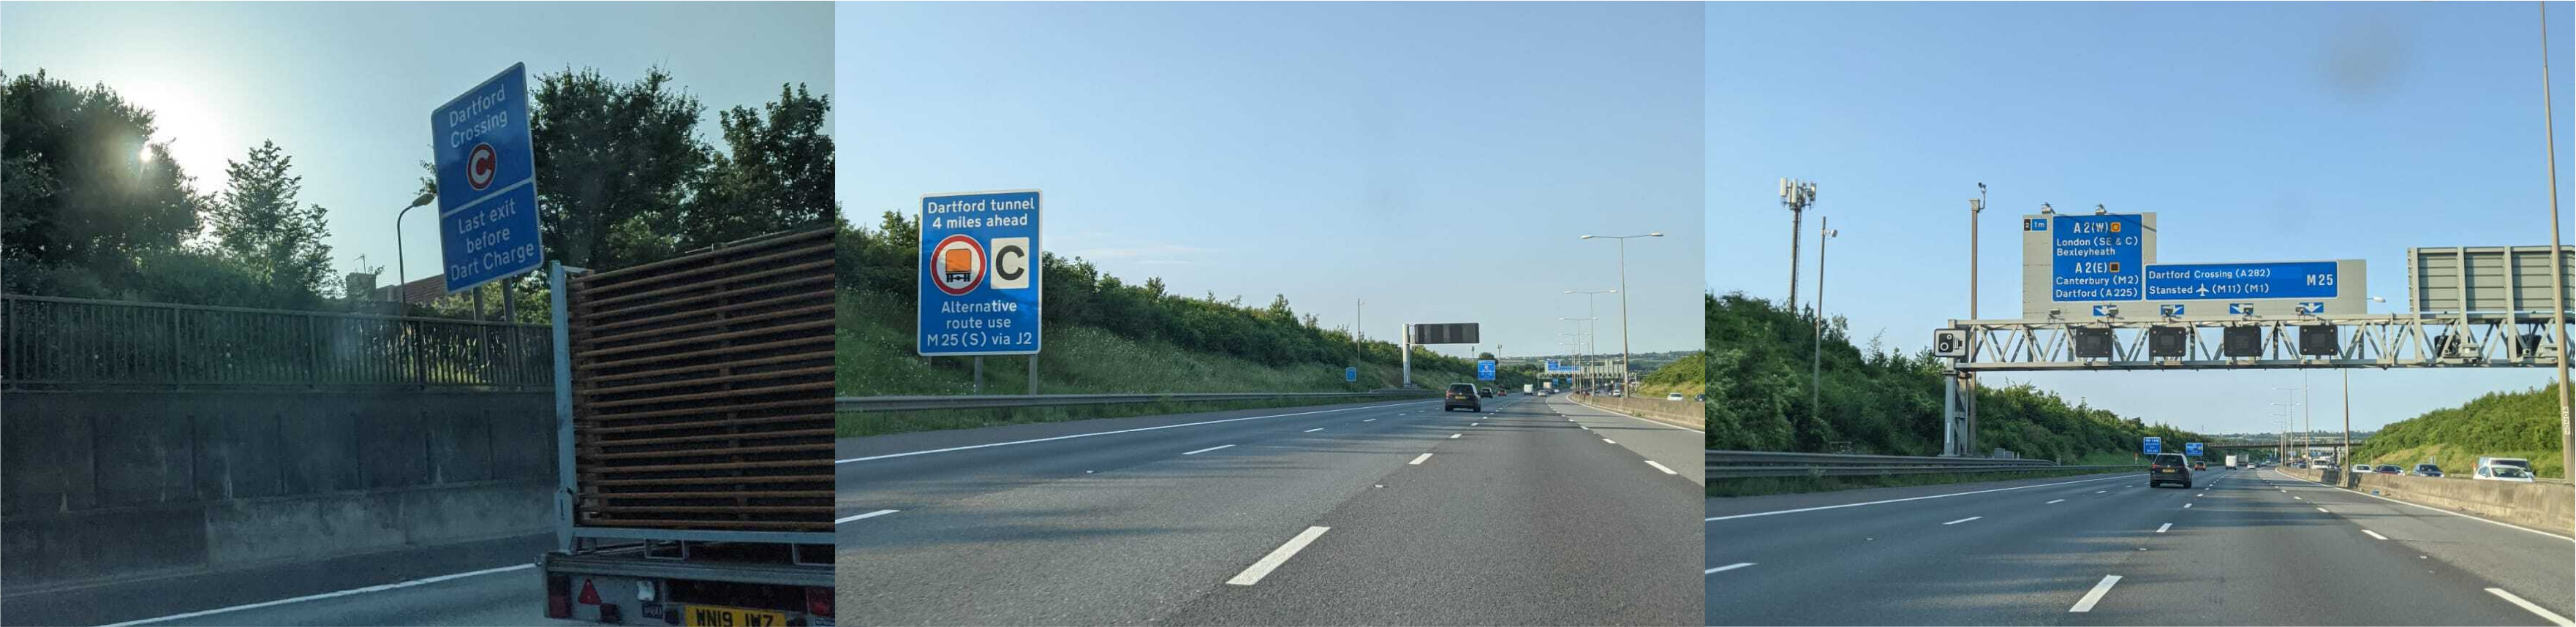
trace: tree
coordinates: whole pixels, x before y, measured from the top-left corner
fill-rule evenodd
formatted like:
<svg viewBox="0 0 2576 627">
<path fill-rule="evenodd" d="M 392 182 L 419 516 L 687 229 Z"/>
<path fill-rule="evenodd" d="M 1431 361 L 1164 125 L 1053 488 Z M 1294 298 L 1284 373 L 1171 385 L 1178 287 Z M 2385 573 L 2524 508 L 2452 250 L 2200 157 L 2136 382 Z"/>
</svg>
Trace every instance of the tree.
<svg viewBox="0 0 2576 627">
<path fill-rule="evenodd" d="M 835 176 L 834 143 L 823 121 L 831 106 L 829 96 L 811 96 L 803 85 L 782 86 L 779 101 L 767 103 L 759 110 L 739 106 L 720 112 L 720 123 L 729 154 L 712 154 L 709 167 L 684 216 L 683 247 L 692 249 L 822 222 L 838 214 L 832 190 Z"/>
<path fill-rule="evenodd" d="M 616 268 L 669 257 L 681 251 L 681 208 L 709 160 L 709 150 L 692 132 L 704 108 L 697 99 L 672 85 L 672 76 L 657 66 L 633 83 L 613 83 L 592 69 L 541 75 L 532 98 L 531 124 L 544 243 L 550 255 L 568 265 L 599 269 Z"/>
<path fill-rule="evenodd" d="M 0 290 L 103 298 L 106 286 L 124 283 L 136 272 L 135 260 L 142 251 L 173 248 L 202 228 L 198 216 L 202 200 L 164 146 L 148 143 L 155 130 L 152 113 L 126 101 L 104 85 L 78 89 L 41 71 L 0 81 L 0 208 L 0 240 L 6 271 L 0 271 Z"/>
<path fill-rule="evenodd" d="M 283 299 L 315 299 L 324 295 L 326 284 L 332 282 L 328 245 L 321 242 L 328 234 L 325 207 L 299 203 L 301 177 L 291 174 L 292 158 L 270 140 L 248 152 L 245 161 L 227 161 L 228 188 L 218 195 L 209 213 L 214 249 L 246 271 L 255 280 Z"/>
</svg>

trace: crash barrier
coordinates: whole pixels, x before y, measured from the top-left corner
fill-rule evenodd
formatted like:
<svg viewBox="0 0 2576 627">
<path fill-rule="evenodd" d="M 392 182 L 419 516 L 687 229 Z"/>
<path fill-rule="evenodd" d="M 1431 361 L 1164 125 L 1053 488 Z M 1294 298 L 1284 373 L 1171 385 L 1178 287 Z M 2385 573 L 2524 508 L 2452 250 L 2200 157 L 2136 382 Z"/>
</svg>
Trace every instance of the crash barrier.
<svg viewBox="0 0 2576 627">
<path fill-rule="evenodd" d="M 2561 483 L 2552 483 L 2479 480 L 2463 477 L 2429 477 L 2372 473 L 2354 473 L 2342 468 L 2291 469 L 2284 472 L 2320 483 L 2407 502 L 2470 514 L 2500 521 L 2561 534 L 2576 533 L 2576 487 Z"/>
<path fill-rule="evenodd" d="M 1703 402 L 1686 400 L 1674 401 L 1657 398 L 1631 398 L 1611 396 L 1575 394 L 1570 396 L 1575 402 L 1595 408 L 1654 420 L 1694 429 L 1706 430 L 1706 416 Z"/>
<path fill-rule="evenodd" d="M 1777 477 L 1782 476 L 1843 476 L 2080 470 L 2096 470 L 2107 472 L 2144 470 L 2144 465 L 2062 466 L 2048 460 L 1962 457 L 1933 457 L 1710 450 L 1706 452 L 1705 467 L 1709 478 Z"/>
<path fill-rule="evenodd" d="M 554 478 L 552 401 L 546 393 L 474 391 L 170 391 L 0 391 L 0 562 L 8 565 L 0 583 L 9 594 L 166 574 L 198 573 L 539 533 L 549 529 Z"/>
</svg>

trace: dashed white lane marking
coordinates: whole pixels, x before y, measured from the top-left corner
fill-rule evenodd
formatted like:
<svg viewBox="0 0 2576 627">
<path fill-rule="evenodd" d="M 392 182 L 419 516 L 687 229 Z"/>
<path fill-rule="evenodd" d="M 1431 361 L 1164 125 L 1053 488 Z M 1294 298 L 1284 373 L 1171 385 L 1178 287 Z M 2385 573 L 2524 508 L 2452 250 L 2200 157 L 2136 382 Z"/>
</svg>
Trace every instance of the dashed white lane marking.
<svg viewBox="0 0 2576 627">
<path fill-rule="evenodd" d="M 1477 426 L 1481 423 L 1471 423 L 1470 427 Z"/>
<path fill-rule="evenodd" d="M 2182 507 L 2185 508 L 2191 508 L 2193 504 L 2189 503 L 2187 503 Z"/>
<path fill-rule="evenodd" d="M 1419 465 L 1433 455 L 1432 453 L 1424 453 L 1407 463 L 1409 465 Z"/>
<path fill-rule="evenodd" d="M 1730 565 L 1706 569 L 1703 575 L 1750 566 L 1755 563 L 1736 563 Z"/>
<path fill-rule="evenodd" d="M 835 521 L 835 525 L 862 519 L 870 518 L 895 513 L 900 510 L 887 509 L 841 518 Z"/>
<path fill-rule="evenodd" d="M 2561 627 L 2576 627 L 2576 622 L 2572 622 L 2565 617 L 2558 615 L 2499 588 L 2485 588 L 2486 591 L 2510 602 L 2544 618 Z"/>
<path fill-rule="evenodd" d="M 1255 584 L 1327 531 L 1330 527 L 1314 526 L 1303 531 L 1226 582 L 1231 585 L 1249 586 Z"/>
<path fill-rule="evenodd" d="M 2067 499 L 2059 499 L 2055 500 L 2049 501 L 2043 504 L 2053 504 L 2065 501 Z"/>
<path fill-rule="evenodd" d="M 2107 492 L 2106 490 L 2097 490 L 2094 494 L 2099 494 Z"/>
<path fill-rule="evenodd" d="M 1235 446 L 1234 444 L 1227 444 L 1183 453 L 1183 455 L 1193 455 Z"/>
<path fill-rule="evenodd" d="M 425 578 L 414 580 L 262 602 L 117 623 L 106 627 L 126 627 L 264 607 L 417 586 L 467 577 L 533 568 L 535 564 L 529 563 Z"/>
<path fill-rule="evenodd" d="M 1653 460 L 1646 460 L 1646 463 L 1668 475 L 1677 475 L 1677 472 Z"/>
<path fill-rule="evenodd" d="M 2115 575 L 2106 575 L 2103 579 L 2078 601 L 2068 612 L 2073 613 L 2085 613 L 2090 611 L 2122 577 Z"/>
<path fill-rule="evenodd" d="M 1612 440 L 1606 438 L 1602 440 L 1606 443 L 1610 443 L 1615 444 L 1616 442 Z"/>
<path fill-rule="evenodd" d="M 1970 521 L 1981 519 L 1983 516 L 1975 516 L 1971 517 L 1965 518 L 1942 523 L 1944 525 L 1953 525 Z"/>
<path fill-rule="evenodd" d="M 1368 422 L 1376 420 L 1375 418 L 1370 418 L 1372 419 L 1365 419 L 1361 421 L 1363 422 Z"/>
<path fill-rule="evenodd" d="M 1416 401 L 1411 402 L 1245 417 L 1089 433 L 1075 434 L 1026 440 L 991 443 L 879 455 L 856 458 L 835 460 L 835 465 L 840 464 L 995 447 L 1156 430 L 1282 417 L 1380 408 L 1431 402 L 1436 401 Z"/>
<path fill-rule="evenodd" d="M 1313 432 L 1323 430 L 1323 428 L 1315 428 L 1306 430 L 1304 431 L 1310 433 Z"/>
<path fill-rule="evenodd" d="M 2304 500 L 2303 497 L 2295 496 L 2294 495 L 2294 500 Z"/>
<path fill-rule="evenodd" d="M 2163 533 L 2170 529 L 2173 523 L 2163 523 L 2160 527 L 2156 529 L 2155 533 Z"/>
<path fill-rule="evenodd" d="M 2388 538 L 2374 531 L 2363 528 L 2362 532 L 2378 540 L 2388 540 Z"/>
<path fill-rule="evenodd" d="M 2564 540 L 2576 541 L 2576 537 L 2553 533 L 2456 512 L 2364 493 L 2353 492 L 2353 494 L 2418 508 L 2525 531 Z M 2282 472 L 2283 476 L 2312 483 L 2316 481 L 2296 477 L 2275 469 L 2276 472 Z"/>
<path fill-rule="evenodd" d="M 1454 434 L 1450 436 L 1449 435 L 1449 439 L 1454 439 L 1459 438 L 1461 434 Z"/>
<path fill-rule="evenodd" d="M 2331 513 L 2327 509 L 2320 507 L 2315 509 L 2320 512 L 2323 513 Z"/>
</svg>

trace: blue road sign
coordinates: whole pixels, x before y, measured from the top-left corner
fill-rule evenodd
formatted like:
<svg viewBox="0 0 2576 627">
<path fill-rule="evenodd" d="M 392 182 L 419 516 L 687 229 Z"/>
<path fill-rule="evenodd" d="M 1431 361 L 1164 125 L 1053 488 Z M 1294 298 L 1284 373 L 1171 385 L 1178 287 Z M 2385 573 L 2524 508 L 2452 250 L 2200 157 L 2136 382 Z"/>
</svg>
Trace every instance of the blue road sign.
<svg viewBox="0 0 2576 627">
<path fill-rule="evenodd" d="M 927 356 L 1038 354 L 1042 345 L 1040 247 L 1040 193 L 1037 189 L 926 195 L 922 197 L 917 320 L 917 354 Z"/>
<path fill-rule="evenodd" d="M 2167 304 L 2165 305 L 2159 305 L 2159 315 L 2166 317 L 2177 317 L 2185 315 L 2187 306 L 2179 304 Z"/>
<path fill-rule="evenodd" d="M 2062 302 L 2140 300 L 2144 232 L 2141 216 L 2134 214 L 2106 214 L 2102 215 L 2060 215 L 2051 220 L 2036 220 L 2032 222 L 2055 222 L 2049 236 L 2053 263 L 2051 279 L 2052 300 Z"/>
<path fill-rule="evenodd" d="M 2161 441 L 2160 437 L 2143 437 L 2143 452 L 2149 454 L 2156 454 L 2161 452 Z"/>
<path fill-rule="evenodd" d="M 2198 457 L 2203 454 L 2203 443 L 2197 442 L 2190 442 L 2186 444 L 2185 450 L 2187 455 Z"/>
<path fill-rule="evenodd" d="M 2091 307 L 2092 316 L 2101 317 L 2116 316 L 2117 306 L 2113 305 L 2095 305 Z"/>
<path fill-rule="evenodd" d="M 535 270 L 543 263 L 524 64 L 515 65 L 432 111 L 433 146 L 445 284 L 449 293 L 467 290 L 488 282 Z"/>
<path fill-rule="evenodd" d="M 2333 298 L 2337 295 L 2338 273 L 2337 263 L 2332 261 L 2299 262 L 2155 264 L 2146 269 L 2146 300 L 2293 298 Z"/>
<path fill-rule="evenodd" d="M 2025 225 L 2025 229 L 2031 231 L 2044 231 L 2048 230 L 2048 220 L 2045 218 L 2036 218 L 2026 220 Z"/>
<path fill-rule="evenodd" d="M 1479 360 L 1477 363 L 1477 379 L 1487 381 L 1496 380 L 1496 362 L 1493 360 Z"/>
<path fill-rule="evenodd" d="M 2296 312 L 2300 314 L 2311 315 L 2319 315 L 2325 313 L 2325 302 L 2301 302 L 2296 304 Z"/>
<path fill-rule="evenodd" d="M 1358 377 L 1358 370 L 1354 367 L 1346 367 L 1344 374 L 1346 382 L 1355 382 Z"/>
</svg>

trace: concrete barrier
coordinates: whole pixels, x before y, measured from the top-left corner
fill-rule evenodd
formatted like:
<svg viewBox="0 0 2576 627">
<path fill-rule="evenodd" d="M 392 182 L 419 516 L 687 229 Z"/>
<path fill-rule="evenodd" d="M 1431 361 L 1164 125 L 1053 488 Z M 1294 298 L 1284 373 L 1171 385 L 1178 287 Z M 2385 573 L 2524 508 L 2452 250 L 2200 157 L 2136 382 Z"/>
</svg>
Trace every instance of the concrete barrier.
<svg viewBox="0 0 2576 627">
<path fill-rule="evenodd" d="M 1706 428 L 1705 404 L 1697 401 L 1674 401 L 1650 398 L 1632 398 L 1578 394 L 1570 396 L 1574 401 L 1596 408 L 1701 430 Z"/>
<path fill-rule="evenodd" d="M 414 391 L 374 393 L 293 391 L 103 392 L 9 391 L 0 399 L 0 562 L 8 563 L 0 592 L 11 595 L 143 577 L 207 572 L 522 535 L 550 529 L 554 481 L 552 396 L 525 392 Z"/>
<path fill-rule="evenodd" d="M 2300 470 L 2292 474 L 2320 483 L 2406 502 L 2460 512 L 2531 528 L 2563 534 L 2576 534 L 2576 485 L 2475 480 L 2467 478 L 2413 476 L 2350 472 L 2340 467 Z"/>
</svg>

